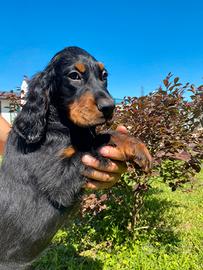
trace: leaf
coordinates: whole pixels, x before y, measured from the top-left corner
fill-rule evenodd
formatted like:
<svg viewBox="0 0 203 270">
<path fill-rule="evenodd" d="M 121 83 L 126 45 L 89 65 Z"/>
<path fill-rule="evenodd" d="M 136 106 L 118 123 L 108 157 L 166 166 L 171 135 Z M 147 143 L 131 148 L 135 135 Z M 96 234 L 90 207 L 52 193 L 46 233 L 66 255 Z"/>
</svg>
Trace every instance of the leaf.
<svg viewBox="0 0 203 270">
<path fill-rule="evenodd" d="M 174 80 L 174 84 L 175 84 L 179 81 L 179 77 L 176 77 Z"/>
<path fill-rule="evenodd" d="M 169 81 L 166 79 L 164 79 L 163 82 L 166 88 L 167 86 L 168 88 Z"/>
<path fill-rule="evenodd" d="M 177 159 L 188 162 L 191 158 L 191 156 L 188 152 L 184 151 L 180 151 L 182 152 L 177 153 L 174 155 L 176 159 Z"/>
<path fill-rule="evenodd" d="M 165 151 L 161 150 L 162 151 L 158 151 L 156 154 L 156 157 L 160 158 L 165 156 L 166 152 L 165 154 Z"/>
</svg>

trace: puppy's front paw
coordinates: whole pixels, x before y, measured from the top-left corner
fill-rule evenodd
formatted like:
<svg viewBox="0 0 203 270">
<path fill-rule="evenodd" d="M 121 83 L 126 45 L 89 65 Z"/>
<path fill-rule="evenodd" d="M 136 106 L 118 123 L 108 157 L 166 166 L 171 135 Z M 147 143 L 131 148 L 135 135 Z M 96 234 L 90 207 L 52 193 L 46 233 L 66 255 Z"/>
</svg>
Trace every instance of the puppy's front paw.
<svg viewBox="0 0 203 270">
<path fill-rule="evenodd" d="M 147 172 L 151 169 L 152 165 L 152 158 L 145 144 L 138 139 L 130 135 L 115 131 L 114 131 L 110 133 L 110 140 L 108 144 L 113 145 L 114 145 L 119 149 L 123 156 L 126 161 L 133 161 L 139 165 L 145 172 Z"/>
</svg>

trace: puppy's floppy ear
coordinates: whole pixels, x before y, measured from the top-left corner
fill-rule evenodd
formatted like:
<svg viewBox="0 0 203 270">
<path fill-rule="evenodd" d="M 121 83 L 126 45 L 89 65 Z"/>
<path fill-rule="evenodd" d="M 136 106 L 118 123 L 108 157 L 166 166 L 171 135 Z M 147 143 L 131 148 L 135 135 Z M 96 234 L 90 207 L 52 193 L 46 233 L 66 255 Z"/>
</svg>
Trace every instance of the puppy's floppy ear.
<svg viewBox="0 0 203 270">
<path fill-rule="evenodd" d="M 42 72 L 36 75 L 29 83 L 27 100 L 25 104 L 22 109 L 22 110 L 16 118 L 13 125 L 14 130 L 29 144 L 38 142 L 42 138 L 45 133 L 47 118 L 47 114 L 49 109 L 50 97 L 52 91 L 54 90 L 55 84 L 54 78 L 55 76 L 54 70 Z"/>
</svg>

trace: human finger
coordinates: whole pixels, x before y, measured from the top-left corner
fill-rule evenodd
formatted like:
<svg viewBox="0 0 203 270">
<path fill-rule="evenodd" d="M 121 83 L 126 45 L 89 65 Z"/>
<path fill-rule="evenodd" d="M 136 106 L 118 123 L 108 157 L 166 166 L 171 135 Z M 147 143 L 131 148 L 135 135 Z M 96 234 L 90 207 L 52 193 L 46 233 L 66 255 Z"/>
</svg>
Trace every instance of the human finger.
<svg viewBox="0 0 203 270">
<path fill-rule="evenodd" d="M 100 171 L 93 169 L 86 169 L 88 170 L 84 170 L 82 174 L 89 179 L 91 179 L 102 182 L 113 182 L 117 180 L 120 176 L 120 174 L 113 173 L 109 173 L 101 171 Z"/>
<path fill-rule="evenodd" d="M 128 134 L 128 131 L 126 127 L 122 125 L 119 125 L 116 129 L 116 131 L 118 131 L 125 134 Z"/>
<path fill-rule="evenodd" d="M 126 164 L 124 162 L 114 161 L 108 160 L 107 164 L 105 164 L 101 162 L 95 158 L 89 155 L 84 155 L 82 158 L 82 162 L 87 166 L 98 170 L 101 171 L 105 172 L 122 173 L 126 170 Z"/>
<path fill-rule="evenodd" d="M 103 146 L 99 151 L 102 156 L 108 158 L 119 161 L 125 161 L 126 159 L 126 158 L 123 152 L 118 149 L 117 147 L 107 146 Z"/>
</svg>

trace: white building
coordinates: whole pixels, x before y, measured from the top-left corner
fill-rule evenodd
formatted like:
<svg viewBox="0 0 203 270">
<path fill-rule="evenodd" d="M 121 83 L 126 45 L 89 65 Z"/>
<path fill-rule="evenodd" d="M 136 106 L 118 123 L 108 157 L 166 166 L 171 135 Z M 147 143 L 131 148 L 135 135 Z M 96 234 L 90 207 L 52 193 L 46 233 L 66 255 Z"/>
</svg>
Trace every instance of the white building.
<svg viewBox="0 0 203 270">
<path fill-rule="evenodd" d="M 25 100 L 28 89 L 28 85 L 29 79 L 27 76 L 24 76 L 21 86 L 21 104 L 23 105 L 25 104 Z"/>
<path fill-rule="evenodd" d="M 17 102 L 18 104 L 19 100 L 22 105 L 24 104 L 24 99 L 27 92 L 28 83 L 28 79 L 25 75 L 24 78 L 22 82 L 21 87 L 19 92 L 12 92 L 14 91 L 8 92 L 1 92 L 0 90 L 0 115 L 10 124 L 12 124 L 17 114 L 18 110 L 20 110 L 20 107 L 17 106 Z M 17 112 L 16 110 L 17 108 Z"/>
</svg>

